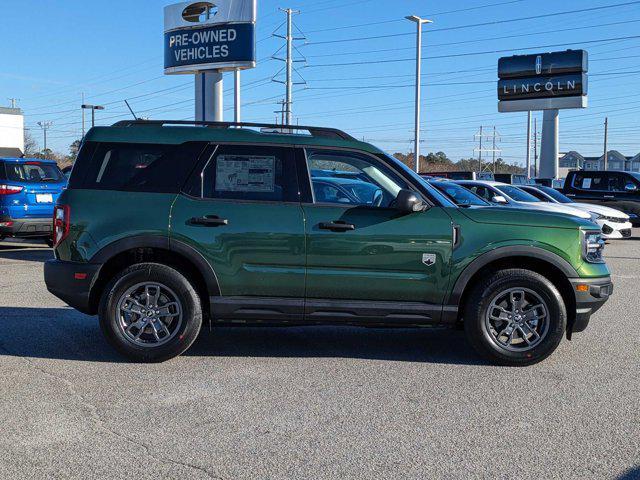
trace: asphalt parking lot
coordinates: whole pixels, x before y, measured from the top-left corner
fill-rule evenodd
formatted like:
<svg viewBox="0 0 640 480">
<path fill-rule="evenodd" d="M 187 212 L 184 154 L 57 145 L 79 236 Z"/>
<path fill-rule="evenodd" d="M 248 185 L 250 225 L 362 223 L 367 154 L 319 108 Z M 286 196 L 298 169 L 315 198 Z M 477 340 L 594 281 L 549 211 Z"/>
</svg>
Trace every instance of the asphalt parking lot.
<svg viewBox="0 0 640 480">
<path fill-rule="evenodd" d="M 154 478 L 278 479 L 393 478 L 640 478 L 640 306 L 638 288 L 640 277 L 640 230 L 634 230 L 635 239 L 609 242 L 606 252 L 615 285 L 615 294 L 592 321 L 588 330 L 563 343 L 547 361 L 529 368 L 494 367 L 479 360 L 466 344 L 462 332 L 443 330 L 398 330 L 319 327 L 309 328 L 207 328 L 186 355 L 162 364 L 142 365 L 124 362 L 103 340 L 96 319 L 71 310 L 45 290 L 41 265 L 52 253 L 42 243 L 0 242 L 0 478 Z"/>
</svg>

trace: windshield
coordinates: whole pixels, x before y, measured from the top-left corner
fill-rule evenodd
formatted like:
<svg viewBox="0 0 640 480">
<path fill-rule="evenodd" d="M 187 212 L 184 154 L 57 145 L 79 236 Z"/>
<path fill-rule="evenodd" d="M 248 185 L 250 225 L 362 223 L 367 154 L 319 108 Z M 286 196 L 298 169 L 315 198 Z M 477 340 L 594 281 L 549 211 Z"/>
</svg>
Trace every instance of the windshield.
<svg viewBox="0 0 640 480">
<path fill-rule="evenodd" d="M 536 187 L 560 203 L 575 203 L 571 199 L 559 192 L 555 189 L 551 187 L 543 186 Z"/>
<path fill-rule="evenodd" d="M 393 165 L 400 169 L 417 184 L 424 185 L 432 196 L 444 207 L 456 207 L 456 204 L 432 186 L 424 179 L 403 163 L 388 154 L 378 154 Z"/>
<path fill-rule="evenodd" d="M 521 202 L 540 202 L 540 200 L 528 193 L 516 187 L 509 185 L 495 185 L 495 189 L 496 188 L 509 197 L 516 201 Z"/>
<path fill-rule="evenodd" d="M 450 182 L 443 182 L 433 181 L 435 182 L 430 182 L 430 184 L 453 200 L 458 206 L 469 206 L 473 205 L 480 206 L 486 206 L 490 204 L 467 189 L 457 184 Z"/>
<path fill-rule="evenodd" d="M 13 163 L 5 162 L 6 178 L 11 181 L 25 183 L 56 183 L 62 181 L 63 175 L 57 165 L 37 162 L 17 163 Z"/>
</svg>

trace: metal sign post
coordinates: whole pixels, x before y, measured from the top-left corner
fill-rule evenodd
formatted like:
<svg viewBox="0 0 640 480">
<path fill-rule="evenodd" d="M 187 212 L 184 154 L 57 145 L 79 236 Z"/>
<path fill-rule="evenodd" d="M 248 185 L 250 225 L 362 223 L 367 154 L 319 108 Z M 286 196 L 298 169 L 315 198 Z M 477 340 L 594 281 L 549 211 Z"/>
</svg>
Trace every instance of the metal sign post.
<svg viewBox="0 0 640 480">
<path fill-rule="evenodd" d="M 199 121 L 223 121 L 223 72 L 254 68 L 256 64 L 255 40 L 256 0 L 216 0 L 215 4 L 211 2 L 183 2 L 167 6 L 164 10 L 164 74 L 195 74 L 195 119 Z M 239 121 L 240 82 L 237 74 L 235 84 L 235 119 Z"/>
</svg>

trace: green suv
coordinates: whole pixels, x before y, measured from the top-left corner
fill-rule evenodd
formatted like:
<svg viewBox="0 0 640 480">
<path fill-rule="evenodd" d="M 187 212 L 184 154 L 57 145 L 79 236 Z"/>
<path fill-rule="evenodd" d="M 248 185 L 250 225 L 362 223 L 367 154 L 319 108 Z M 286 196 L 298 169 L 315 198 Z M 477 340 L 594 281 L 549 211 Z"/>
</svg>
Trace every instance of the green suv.
<svg viewBox="0 0 640 480">
<path fill-rule="evenodd" d="M 563 337 L 585 329 L 592 313 L 602 306 L 612 291 L 610 273 L 602 257 L 603 242 L 596 224 L 559 214 L 489 207 L 459 208 L 401 163 L 375 147 L 334 129 L 266 125 L 161 121 L 132 121 L 90 129 L 85 138 L 66 189 L 59 198 L 54 213 L 55 258 L 45 263 L 45 279 L 48 290 L 83 313 L 99 315 L 101 328 L 113 347 L 138 361 L 162 361 L 181 354 L 194 342 L 206 318 L 212 324 L 314 325 L 323 324 L 398 327 L 463 326 L 470 344 L 483 356 L 502 365 L 528 365 L 551 355 Z"/>
</svg>

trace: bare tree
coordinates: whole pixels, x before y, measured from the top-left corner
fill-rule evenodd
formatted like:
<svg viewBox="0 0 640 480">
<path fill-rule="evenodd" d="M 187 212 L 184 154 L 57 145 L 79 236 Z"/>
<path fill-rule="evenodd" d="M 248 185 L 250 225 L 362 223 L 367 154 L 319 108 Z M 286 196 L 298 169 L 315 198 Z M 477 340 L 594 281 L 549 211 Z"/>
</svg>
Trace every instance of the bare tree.
<svg viewBox="0 0 640 480">
<path fill-rule="evenodd" d="M 33 156 L 39 152 L 38 142 L 32 137 L 29 131 L 25 129 L 24 132 L 24 152 L 25 156 Z"/>
</svg>

